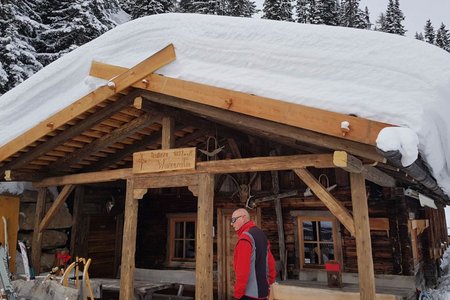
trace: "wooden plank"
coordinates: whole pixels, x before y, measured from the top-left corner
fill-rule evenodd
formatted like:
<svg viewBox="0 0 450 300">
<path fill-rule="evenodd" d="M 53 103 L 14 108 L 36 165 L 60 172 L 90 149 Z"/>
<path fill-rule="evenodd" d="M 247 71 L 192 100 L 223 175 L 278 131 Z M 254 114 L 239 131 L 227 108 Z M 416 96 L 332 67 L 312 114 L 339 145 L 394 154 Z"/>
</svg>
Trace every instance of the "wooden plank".
<svg viewBox="0 0 450 300">
<path fill-rule="evenodd" d="M 121 269 L 120 288 L 120 300 L 134 299 L 134 283 L 135 261 L 137 227 L 138 215 L 138 200 L 133 198 L 134 185 L 133 184 L 133 179 L 127 179 L 127 187 L 125 203 L 125 217 L 123 233 Z"/>
<path fill-rule="evenodd" d="M 47 188 L 40 187 L 38 190 L 37 205 L 36 203 L 35 221 L 33 234 L 32 251 L 32 264 L 36 275 L 40 275 L 40 264 L 41 252 L 42 232 L 39 231 L 40 222 L 45 212 L 45 205 L 47 194 Z"/>
<path fill-rule="evenodd" d="M 5 245 L 5 238 L 4 234 L 5 230 L 3 220 L 3 216 L 7 222 L 7 237 L 8 251 L 7 255 L 9 255 L 9 268 L 10 272 L 15 273 L 16 269 L 16 248 L 18 236 L 19 223 L 20 197 L 6 196 L 0 195 L 0 241 L 1 245 Z"/>
<path fill-rule="evenodd" d="M 306 185 L 311 188 L 314 193 L 327 207 L 330 211 L 346 228 L 353 236 L 355 233 L 355 228 L 352 216 L 351 215 L 341 202 L 334 198 L 328 190 L 322 186 L 316 178 L 309 172 L 305 169 L 295 169 L 293 170 Z"/>
<path fill-rule="evenodd" d="M 44 143 L 33 149 L 23 154 L 17 159 L 15 159 L 8 163 L 0 169 L 0 173 L 4 170 L 18 168 L 22 167 L 35 159 L 45 154 L 59 145 L 83 132 L 103 120 L 111 116 L 131 104 L 134 98 L 139 95 L 139 91 L 136 90 L 129 93 L 129 94 L 122 97 L 113 103 L 102 108 L 98 111 L 60 133 L 49 139 Z"/>
<path fill-rule="evenodd" d="M 198 208 L 197 212 L 196 245 L 196 285 L 195 287 L 196 299 L 213 299 L 213 221 L 214 183 L 214 176 L 210 174 L 200 174 L 198 179 L 199 183 Z"/>
<path fill-rule="evenodd" d="M 162 139 L 161 148 L 164 149 L 169 149 L 174 148 L 175 142 L 174 127 L 175 129 L 175 121 L 173 118 L 169 117 L 163 117 L 162 122 Z"/>
<path fill-rule="evenodd" d="M 368 203 L 364 176 L 362 174 L 354 173 L 350 173 L 351 190 L 352 194 L 353 215 L 355 230 L 355 237 L 357 249 L 358 273 L 359 277 L 360 299 L 365 300 L 371 300 L 375 299 L 375 287 L 374 270 L 372 254 L 372 249 L 368 209 Z"/>
<path fill-rule="evenodd" d="M 279 142 L 281 137 L 292 139 L 295 142 L 301 142 L 335 150 L 343 150 L 356 155 L 375 161 L 386 163 L 386 158 L 376 151 L 376 147 L 319 133 L 301 128 L 294 127 L 270 121 L 248 116 L 217 108 L 188 101 L 174 97 L 147 91 L 143 91 L 143 96 L 153 102 L 168 105 L 202 115 L 233 128 L 267 139 L 271 139 L 274 135 L 274 141 Z"/>
<path fill-rule="evenodd" d="M 148 81 L 137 83 L 133 86 L 140 88 L 159 93 L 172 96 L 207 105 L 269 120 L 276 122 L 314 131 L 341 138 L 372 145 L 376 145 L 376 141 L 379 131 L 384 128 L 392 125 L 319 109 L 254 95 L 183 80 L 153 74 L 147 77 Z M 97 74 L 99 76 L 103 76 L 111 78 L 115 74 L 123 72 L 124 69 L 120 67 L 106 66 L 102 64 L 91 65 L 91 74 Z M 341 125 L 342 121 L 348 121 L 352 129 L 343 136 Z M 107 71 L 112 72 L 107 75 Z M 151 82 L 150 86 L 147 82 Z"/>
<path fill-rule="evenodd" d="M 129 69 L 122 73 L 116 74 L 107 79 L 117 76 L 114 80 L 115 86 L 115 91 L 107 86 L 100 87 L 68 106 L 64 109 L 41 122 L 32 128 L 6 144 L 0 147 L 0 162 L 27 146 L 41 138 L 55 129 L 63 125 L 74 118 L 91 109 L 108 98 L 121 91 L 132 84 L 131 79 L 139 80 L 163 66 L 171 62 L 175 59 L 173 48 L 169 46 L 154 54 L 137 65 Z"/>
<path fill-rule="evenodd" d="M 334 151 L 333 156 L 333 161 L 336 166 L 342 168 L 348 172 L 355 173 L 362 173 L 366 180 L 370 181 L 384 187 L 395 187 L 396 183 L 395 179 L 387 174 L 372 166 L 364 166 L 362 162 L 357 158 L 351 155 L 344 151 Z"/>
<path fill-rule="evenodd" d="M 194 174 L 188 175 L 180 175 L 160 177 L 161 176 L 139 177 L 135 177 L 134 181 L 134 185 L 135 189 L 152 188 L 180 187 L 194 186 L 198 184 L 198 175 Z"/>
<path fill-rule="evenodd" d="M 48 212 L 40 223 L 39 227 L 39 231 L 42 232 L 48 225 L 58 210 L 65 202 L 68 197 L 75 187 L 75 185 L 65 185 L 62 190 L 54 201 Z"/>
<path fill-rule="evenodd" d="M 159 150 L 146 151 L 133 154 L 133 174 L 149 173 L 169 171 L 180 170 L 194 170 L 196 166 L 196 149 L 194 146 L 189 148 L 183 148 Z"/>
<path fill-rule="evenodd" d="M 325 300 L 358 300 L 363 298 L 360 298 L 360 293 L 354 292 L 345 292 L 340 290 L 313 288 L 307 287 L 303 287 L 284 285 L 279 284 L 277 285 L 272 285 L 270 298 L 268 299 L 275 300 L 286 300 L 297 299 L 301 298 L 303 300 L 318 300 L 316 299 Z M 377 294 L 375 299 L 380 300 L 396 300 L 401 298 L 394 295 L 386 294 Z"/>
</svg>

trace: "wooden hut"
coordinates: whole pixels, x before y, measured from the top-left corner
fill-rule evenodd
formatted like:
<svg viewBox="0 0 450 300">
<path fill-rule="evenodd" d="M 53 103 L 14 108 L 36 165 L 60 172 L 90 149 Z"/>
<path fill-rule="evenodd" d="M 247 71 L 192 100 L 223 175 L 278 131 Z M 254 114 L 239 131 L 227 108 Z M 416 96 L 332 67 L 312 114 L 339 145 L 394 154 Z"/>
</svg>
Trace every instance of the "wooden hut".
<svg viewBox="0 0 450 300">
<path fill-rule="evenodd" d="M 232 259 L 235 236 L 229 224 L 232 210 L 245 206 L 268 236 L 278 263 L 279 279 L 295 285 L 305 282 L 327 280 L 326 262 L 335 261 L 341 268 L 343 282 L 359 284 L 360 299 L 375 299 L 376 289 L 402 280 L 408 282 L 410 288 L 432 285 L 438 276 L 439 259 L 448 245 L 444 209 L 449 200 L 419 159 L 408 169 L 402 167 L 392 153 L 383 153 L 376 148 L 376 138 L 382 129 L 391 125 L 364 118 L 291 103 L 234 90 L 158 74 L 154 71 L 177 60 L 174 45 L 169 45 L 130 68 L 126 68 L 93 61 L 88 75 L 108 81 L 0 147 L 0 170 L 7 180 L 33 182 L 38 191 L 32 251 L 32 263 L 38 271 L 42 235 L 58 208 L 68 200 L 74 218 L 70 246 L 72 255 L 93 257 L 92 272 L 101 277 L 115 277 L 120 265 L 120 299 L 133 298 L 135 269 L 179 269 L 195 271 L 195 299 L 229 299 L 232 295 Z M 43 210 L 47 187 L 58 186 L 60 193 L 47 213 Z M 350 129 L 341 127 L 342 122 L 350 122 Z M 423 207 L 417 198 L 429 200 Z"/>
</svg>

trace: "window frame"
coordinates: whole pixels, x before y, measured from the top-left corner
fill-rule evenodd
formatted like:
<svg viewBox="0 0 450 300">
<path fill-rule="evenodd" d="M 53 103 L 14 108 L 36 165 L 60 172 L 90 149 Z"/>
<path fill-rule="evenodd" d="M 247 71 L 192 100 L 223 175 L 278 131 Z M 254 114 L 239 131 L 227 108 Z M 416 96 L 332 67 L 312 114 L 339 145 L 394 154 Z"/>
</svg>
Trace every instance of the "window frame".
<svg viewBox="0 0 450 300">
<path fill-rule="evenodd" d="M 303 229 L 303 222 L 331 222 L 332 224 L 333 241 L 324 243 L 325 244 L 333 244 L 334 256 L 334 260 L 342 264 L 342 251 L 340 229 L 340 224 L 336 218 L 331 213 L 324 211 L 301 211 L 295 213 L 297 225 L 298 243 L 297 243 L 299 251 L 299 263 L 300 269 L 323 269 L 325 264 L 306 264 L 304 252 L 305 248 L 305 243 Z M 317 241 L 319 244 L 320 246 L 320 241 Z"/>
<path fill-rule="evenodd" d="M 194 240 L 196 246 L 197 215 L 196 213 L 182 213 L 178 214 L 167 214 L 168 221 L 167 250 L 167 262 L 168 266 L 173 267 L 178 267 L 195 268 L 196 258 L 179 258 L 175 257 L 174 253 L 175 247 L 175 224 L 182 222 L 193 222 L 195 227 Z M 183 236 L 183 240 L 190 240 L 185 238 Z"/>
</svg>

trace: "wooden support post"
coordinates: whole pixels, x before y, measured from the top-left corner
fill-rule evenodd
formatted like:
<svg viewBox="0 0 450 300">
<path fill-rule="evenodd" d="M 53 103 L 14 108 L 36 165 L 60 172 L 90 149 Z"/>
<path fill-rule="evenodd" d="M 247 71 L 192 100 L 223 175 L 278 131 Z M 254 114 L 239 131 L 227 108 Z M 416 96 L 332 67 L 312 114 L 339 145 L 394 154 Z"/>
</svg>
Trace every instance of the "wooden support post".
<svg viewBox="0 0 450 300">
<path fill-rule="evenodd" d="M 214 175 L 210 174 L 199 174 L 199 180 L 198 203 L 196 237 L 196 273 L 195 298 L 207 300 L 213 299 L 213 210 L 214 188 Z"/>
<path fill-rule="evenodd" d="M 71 257 L 86 257 L 87 251 L 83 252 L 85 247 L 80 247 L 82 243 L 82 237 L 81 233 L 83 232 L 82 228 L 86 222 L 82 221 L 83 211 L 83 207 L 85 188 L 81 185 L 76 187 L 73 208 L 73 219 L 71 232 L 70 253 Z"/>
<path fill-rule="evenodd" d="M 138 206 L 139 202 L 134 196 L 133 179 L 127 179 L 127 187 L 125 203 L 125 217 L 123 235 L 123 242 L 121 271 L 120 286 L 120 300 L 134 299 L 134 282 L 135 260 L 136 241 L 138 212 Z"/>
<path fill-rule="evenodd" d="M 360 173 L 350 173 L 352 199 L 354 224 L 355 230 L 355 235 L 357 250 L 357 255 L 359 279 L 360 299 L 365 300 L 375 300 L 375 286 L 374 271 L 371 240 L 369 219 L 368 210 L 368 203 L 366 191 L 364 175 Z"/>
<path fill-rule="evenodd" d="M 32 246 L 32 263 L 34 270 L 36 276 L 40 273 L 40 266 L 42 234 L 39 230 L 39 226 L 42 218 L 45 212 L 46 201 L 47 193 L 47 188 L 38 188 L 38 194 L 36 208 L 34 224 L 34 228 Z"/>
<path fill-rule="evenodd" d="M 75 187 L 74 185 L 66 185 L 55 200 L 43 219 L 40 223 L 39 227 L 39 231 L 41 232 L 48 226 L 52 219 L 58 211 L 60 207 L 64 204 L 66 200 Z"/>
<path fill-rule="evenodd" d="M 175 123 L 173 118 L 171 117 L 163 117 L 162 122 L 162 135 L 161 148 L 164 149 L 169 149 L 174 148 L 175 142 L 175 137 L 174 133 Z"/>
</svg>

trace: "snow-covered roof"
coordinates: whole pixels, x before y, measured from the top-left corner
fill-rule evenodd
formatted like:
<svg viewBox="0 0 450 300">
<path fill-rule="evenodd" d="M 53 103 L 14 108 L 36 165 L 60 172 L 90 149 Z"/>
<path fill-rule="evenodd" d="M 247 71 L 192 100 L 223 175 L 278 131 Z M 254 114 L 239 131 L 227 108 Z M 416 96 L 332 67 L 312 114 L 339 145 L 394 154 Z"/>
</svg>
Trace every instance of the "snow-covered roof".
<svg viewBox="0 0 450 300">
<path fill-rule="evenodd" d="M 5 144 L 101 85 L 106 81 L 87 76 L 92 60 L 130 68 L 172 42 L 175 47 L 177 58 L 174 62 L 158 70 L 163 75 L 305 105 L 346 114 L 352 114 L 369 119 L 397 125 L 406 128 L 407 133 L 387 131 L 380 137 L 378 146 L 384 150 L 401 150 L 408 164 L 415 160 L 418 150 L 431 168 L 433 174 L 446 193 L 450 195 L 450 141 L 449 137 L 450 119 L 447 115 L 450 110 L 450 55 L 437 47 L 409 38 L 378 32 L 356 29 L 254 19 L 188 14 L 164 14 L 146 17 L 123 24 L 51 64 L 0 98 L 0 146 Z"/>
</svg>

